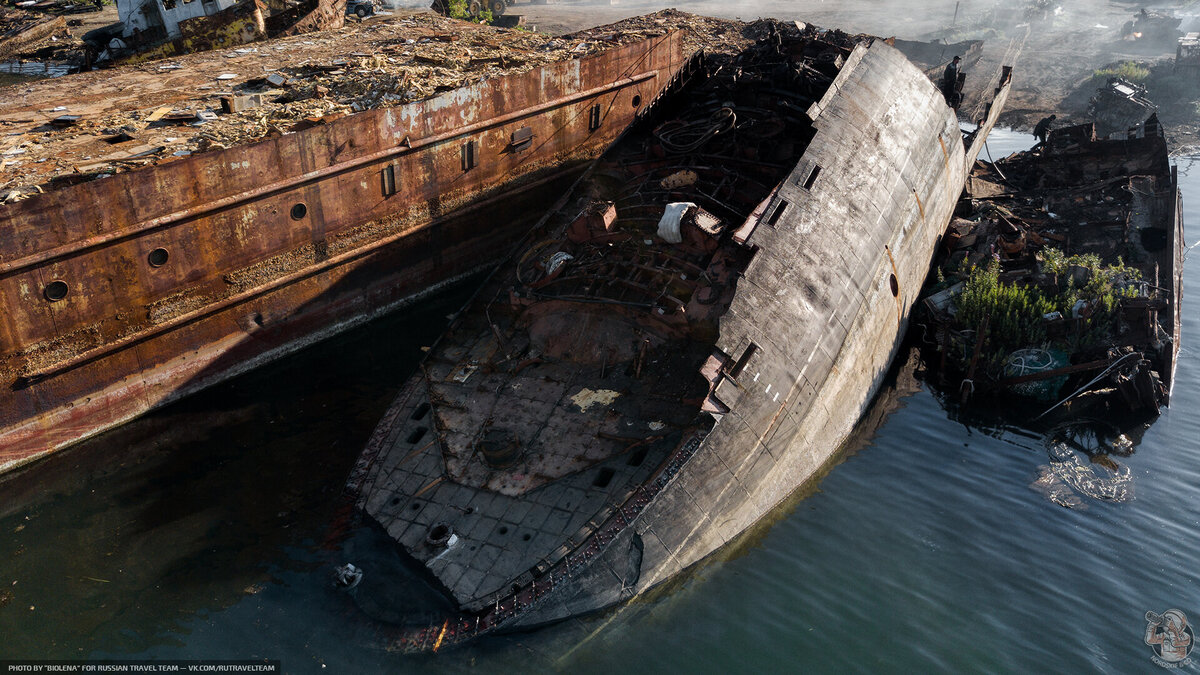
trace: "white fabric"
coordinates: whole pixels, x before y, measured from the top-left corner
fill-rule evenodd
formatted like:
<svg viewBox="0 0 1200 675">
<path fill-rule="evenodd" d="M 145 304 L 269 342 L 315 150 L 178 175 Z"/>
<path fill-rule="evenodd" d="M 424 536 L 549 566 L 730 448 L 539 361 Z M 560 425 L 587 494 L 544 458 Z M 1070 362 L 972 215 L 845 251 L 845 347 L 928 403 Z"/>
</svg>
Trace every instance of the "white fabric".
<svg viewBox="0 0 1200 675">
<path fill-rule="evenodd" d="M 657 236 L 669 243 L 674 244 L 681 243 L 680 224 L 682 218 L 690 208 L 695 208 L 697 204 L 689 202 L 675 202 L 667 205 L 658 225 Z"/>
</svg>

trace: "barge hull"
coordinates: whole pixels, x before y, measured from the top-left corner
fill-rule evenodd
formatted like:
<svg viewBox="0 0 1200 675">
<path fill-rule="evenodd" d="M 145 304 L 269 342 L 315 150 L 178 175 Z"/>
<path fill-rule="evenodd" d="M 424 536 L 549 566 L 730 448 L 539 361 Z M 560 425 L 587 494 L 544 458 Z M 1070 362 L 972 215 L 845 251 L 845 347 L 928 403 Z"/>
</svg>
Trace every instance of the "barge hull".
<svg viewBox="0 0 1200 675">
<path fill-rule="evenodd" d="M 262 142 L 194 156 L 153 167 L 69 186 L 0 208 L 0 294 L 6 310 L 0 324 L 0 471 L 8 470 L 379 313 L 486 266 L 528 228 L 522 213 L 545 209 L 544 199 L 607 147 L 631 121 L 654 102 L 685 62 L 681 34 L 675 32 L 601 53 L 479 83 L 401 107 L 363 112 Z"/>
</svg>

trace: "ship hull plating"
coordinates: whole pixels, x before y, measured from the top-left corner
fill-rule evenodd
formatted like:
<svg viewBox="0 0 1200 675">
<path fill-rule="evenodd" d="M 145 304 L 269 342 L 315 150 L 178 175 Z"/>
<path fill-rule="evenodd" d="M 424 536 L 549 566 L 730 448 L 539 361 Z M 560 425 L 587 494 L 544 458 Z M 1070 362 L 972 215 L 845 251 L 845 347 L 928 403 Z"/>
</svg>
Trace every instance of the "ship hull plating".
<svg viewBox="0 0 1200 675">
<path fill-rule="evenodd" d="M 0 254 L 0 293 L 6 310 L 0 322 L 0 372 L 6 385 L 0 393 L 0 472 L 12 468 L 371 317 L 484 267 L 526 230 L 528 213 L 546 209 L 545 192 L 555 193 L 661 93 L 684 62 L 680 34 L 674 33 L 588 57 L 551 64 L 524 73 L 487 80 L 418 103 L 356 114 L 292 134 L 66 187 L 0 208 L 0 237 L 9 244 Z"/>
<path fill-rule="evenodd" d="M 900 345 L 939 238 L 952 214 L 968 173 L 1009 92 L 1006 72 L 975 142 L 964 148 L 956 119 L 902 55 L 881 42 L 856 50 L 823 101 L 808 112 L 818 130 L 807 152 L 777 194 L 790 205 L 774 228 L 761 222 L 747 241 L 760 251 L 745 274 L 748 292 L 739 294 L 722 323 L 719 345 L 728 355 L 741 355 L 751 343 L 758 345 L 738 381 L 728 380 L 717 386 L 716 395 L 729 408 L 671 480 L 588 566 L 513 620 L 512 626 L 530 626 L 550 622 L 626 600 L 667 580 L 727 544 L 819 472 L 845 442 L 879 388 Z M 803 187 L 815 166 L 822 168 L 809 189 Z"/>
</svg>

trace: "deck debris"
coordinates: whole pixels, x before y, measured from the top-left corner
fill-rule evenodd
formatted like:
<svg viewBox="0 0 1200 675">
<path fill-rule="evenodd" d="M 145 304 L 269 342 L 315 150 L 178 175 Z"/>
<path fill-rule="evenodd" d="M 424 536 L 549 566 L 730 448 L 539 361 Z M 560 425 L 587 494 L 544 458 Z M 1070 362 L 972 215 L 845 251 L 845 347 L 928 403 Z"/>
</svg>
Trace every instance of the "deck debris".
<svg viewBox="0 0 1200 675">
<path fill-rule="evenodd" d="M 32 84 L 21 96 L 0 102 L 0 131 L 23 131 L 37 142 L 26 147 L 22 161 L 6 163 L 0 171 L 0 190 L 13 189 L 29 195 L 37 185 L 44 190 L 129 170 L 129 165 L 114 165 L 83 175 L 74 169 L 106 154 L 98 145 L 116 129 L 129 125 L 146 128 L 145 141 L 155 145 L 166 144 L 160 137 L 173 136 L 172 149 L 190 154 L 237 146 L 288 133 L 363 110 L 394 107 L 500 75 L 527 71 L 547 63 L 576 58 L 679 28 L 685 29 L 685 50 L 732 53 L 745 47 L 767 28 L 763 22 L 748 24 L 666 10 L 561 37 L 484 26 L 424 13 L 258 43 L 257 53 L 235 50 L 188 54 L 172 60 L 164 76 L 160 62 L 78 74 L 70 83 L 48 80 Z M 194 121 L 198 114 L 219 111 L 228 98 L 227 110 L 201 126 L 163 128 L 166 107 Z M 53 118 L 43 111 L 65 105 L 74 114 L 86 116 L 65 130 L 46 125 Z M 168 161 L 177 156 L 170 153 L 149 163 Z"/>
</svg>

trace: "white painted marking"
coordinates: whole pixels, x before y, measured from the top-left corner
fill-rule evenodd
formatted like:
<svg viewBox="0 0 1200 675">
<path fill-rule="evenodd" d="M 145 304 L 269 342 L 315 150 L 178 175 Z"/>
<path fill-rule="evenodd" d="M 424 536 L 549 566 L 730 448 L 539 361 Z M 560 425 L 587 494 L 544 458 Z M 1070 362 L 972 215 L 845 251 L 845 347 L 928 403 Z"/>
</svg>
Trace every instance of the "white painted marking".
<svg viewBox="0 0 1200 675">
<path fill-rule="evenodd" d="M 761 373 L 757 372 L 756 373 L 753 379 L 753 382 L 757 382 Z"/>
</svg>

